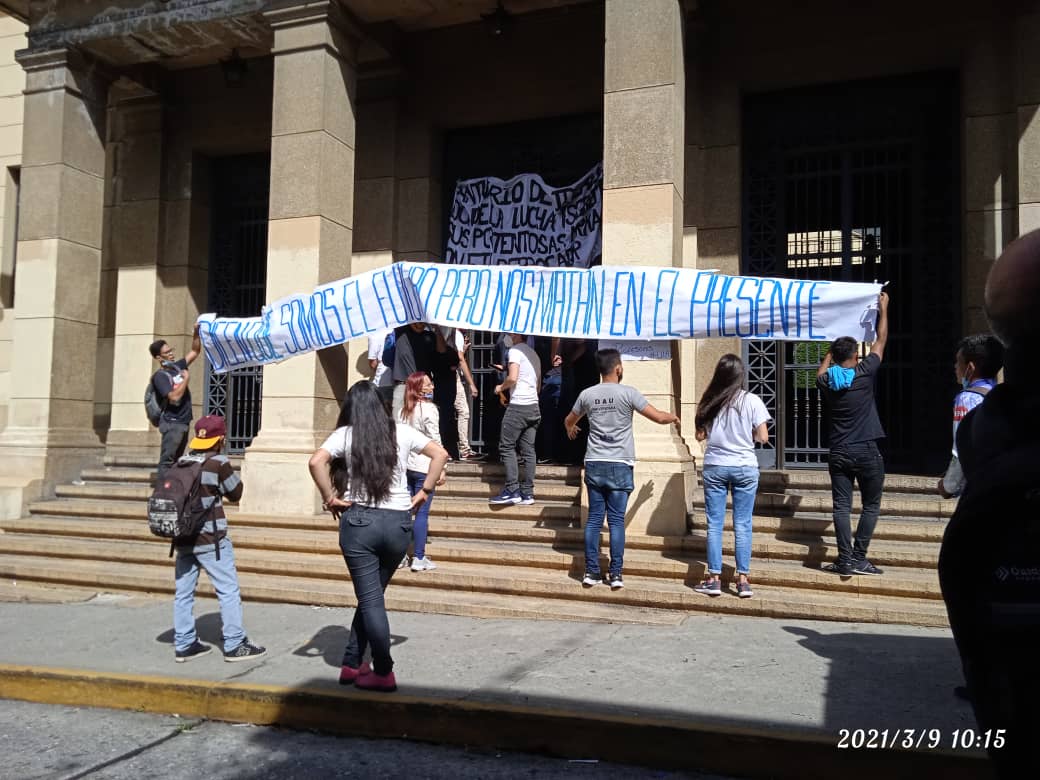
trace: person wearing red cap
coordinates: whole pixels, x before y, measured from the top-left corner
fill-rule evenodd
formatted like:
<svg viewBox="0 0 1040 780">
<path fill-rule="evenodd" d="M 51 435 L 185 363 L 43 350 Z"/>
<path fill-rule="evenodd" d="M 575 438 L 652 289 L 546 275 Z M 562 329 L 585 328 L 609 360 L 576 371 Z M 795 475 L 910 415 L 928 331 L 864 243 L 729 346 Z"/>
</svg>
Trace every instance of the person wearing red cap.
<svg viewBox="0 0 1040 780">
<path fill-rule="evenodd" d="M 243 627 L 241 597 L 232 544 L 227 535 L 227 522 L 222 503 L 224 498 L 236 503 L 242 497 L 243 483 L 222 451 L 226 433 L 225 419 L 214 414 L 199 418 L 194 427 L 195 434 L 189 444 L 190 452 L 177 462 L 193 461 L 202 463 L 199 482 L 202 505 L 211 512 L 198 535 L 177 542 L 175 565 L 174 636 L 176 662 L 182 663 L 210 652 L 212 647 L 198 640 L 193 612 L 195 594 L 200 568 L 205 570 L 218 597 L 222 622 L 224 661 L 235 662 L 258 658 L 266 654 L 266 649 L 250 642 Z"/>
</svg>

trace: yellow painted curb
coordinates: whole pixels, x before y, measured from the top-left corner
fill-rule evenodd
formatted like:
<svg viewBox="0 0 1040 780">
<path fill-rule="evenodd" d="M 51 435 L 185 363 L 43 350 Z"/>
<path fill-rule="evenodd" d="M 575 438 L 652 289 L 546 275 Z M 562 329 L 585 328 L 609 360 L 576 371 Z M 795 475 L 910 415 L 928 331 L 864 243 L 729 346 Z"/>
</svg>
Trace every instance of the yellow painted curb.
<svg viewBox="0 0 1040 780">
<path fill-rule="evenodd" d="M 405 695 L 368 693 L 350 688 L 312 686 L 294 687 L 0 664 L 0 698 L 74 706 L 104 707 L 228 721 L 279 725 L 352 736 L 406 738 L 437 743 L 480 746 L 576 758 L 588 758 L 657 767 L 788 778 L 839 773 L 842 778 L 876 778 L 880 771 L 949 779 L 990 777 L 988 761 L 979 753 L 955 753 L 950 751 L 840 750 L 835 747 L 836 737 L 778 729 L 733 727 L 649 717 L 635 717 Z"/>
</svg>

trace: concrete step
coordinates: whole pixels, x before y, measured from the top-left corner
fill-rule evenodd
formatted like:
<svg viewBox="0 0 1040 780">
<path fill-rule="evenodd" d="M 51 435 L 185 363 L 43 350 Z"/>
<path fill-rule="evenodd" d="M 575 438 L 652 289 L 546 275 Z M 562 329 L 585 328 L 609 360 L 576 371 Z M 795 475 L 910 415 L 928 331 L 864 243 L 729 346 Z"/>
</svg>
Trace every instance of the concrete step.
<svg viewBox="0 0 1040 780">
<path fill-rule="evenodd" d="M 584 533 L 576 517 L 545 517 L 525 512 L 536 507 L 507 508 L 491 516 L 467 515 L 449 508 L 438 514 L 435 500 L 430 533 L 432 537 L 486 540 L 490 542 L 515 541 L 551 545 L 561 543 L 581 546 Z M 30 518 L 0 522 L 0 529 L 33 533 L 50 533 L 88 536 L 95 533 L 117 535 L 127 529 L 147 530 L 144 507 L 129 503 L 119 504 L 64 499 L 39 503 Z M 786 518 L 756 518 L 753 536 L 754 555 L 818 563 L 835 551 L 834 532 L 821 521 L 807 522 Z M 908 520 L 879 523 L 871 548 L 871 557 L 879 564 L 933 567 L 937 560 L 942 523 Z M 235 528 L 288 529 L 292 532 L 334 530 L 336 526 L 329 515 L 295 515 L 273 516 L 241 513 L 229 505 L 226 511 Z M 705 548 L 706 530 L 700 525 L 686 535 L 666 537 L 627 533 L 626 545 L 630 549 L 681 550 L 701 551 Z M 723 535 L 724 550 L 732 546 L 732 530 L 728 523 Z M 451 504 L 446 498 L 439 504 Z"/>
<path fill-rule="evenodd" d="M 83 521 L 55 520 L 46 535 L 36 529 L 8 524 L 0 536 L 0 554 L 63 556 L 121 560 L 122 552 L 112 552 L 107 548 L 131 542 L 148 546 L 147 559 L 152 560 L 158 550 L 168 550 L 168 542 L 151 534 L 139 524 L 113 522 L 96 525 L 91 539 L 79 535 L 86 531 Z M 429 556 L 442 564 L 463 563 L 481 564 L 512 572 L 511 576 L 525 578 L 532 568 L 581 576 L 584 570 L 584 548 L 580 538 L 550 546 L 540 542 L 488 541 L 436 536 L 429 540 Z M 832 592 L 861 593 L 941 599 L 936 572 L 906 567 L 891 567 L 883 577 L 838 577 L 795 561 L 759 558 L 752 562 L 755 583 L 794 588 L 817 588 Z M 310 555 L 330 556 L 339 563 L 338 539 L 333 527 L 317 530 L 267 529 L 235 526 L 232 534 L 236 548 L 290 554 L 300 570 L 310 571 Z M 625 558 L 625 574 L 677 581 L 692 587 L 705 576 L 705 557 L 697 552 L 628 549 Z M 605 536 L 601 543 L 602 567 L 605 571 L 608 546 Z M 727 580 L 731 571 L 730 561 L 725 567 Z"/>
<path fill-rule="evenodd" d="M 538 501 L 535 505 L 527 506 L 512 505 L 492 506 L 485 501 L 448 497 L 438 497 L 433 502 L 430 515 L 434 518 L 443 518 L 451 515 L 470 518 L 480 517 L 490 519 L 517 519 L 534 521 L 565 520 L 578 521 L 580 508 L 572 503 L 561 501 Z M 31 503 L 29 509 L 30 515 L 42 515 L 91 517 L 146 518 L 147 504 L 142 500 L 123 500 L 116 498 L 118 491 L 110 494 L 87 485 L 83 486 L 70 486 L 68 491 L 76 495 Z"/>
<path fill-rule="evenodd" d="M 760 490 L 755 499 L 755 512 L 764 514 L 791 515 L 800 512 L 811 512 L 830 513 L 834 507 L 830 491 L 803 491 L 796 494 L 765 493 Z M 956 509 L 956 502 L 942 499 L 938 496 L 889 496 L 882 497 L 881 512 L 887 515 L 912 516 L 935 518 L 949 518 Z M 704 513 L 704 497 L 702 491 L 696 491 L 693 501 L 694 512 Z M 859 495 L 854 493 L 852 505 L 853 512 L 862 511 L 862 503 Z M 727 500 L 727 508 L 732 509 L 732 501 L 730 496 Z"/>
<path fill-rule="evenodd" d="M 126 480 L 117 480 L 108 475 L 103 479 L 93 479 L 94 472 L 82 484 L 70 483 L 57 486 L 55 493 L 58 498 L 81 498 L 111 501 L 146 501 L 151 494 L 153 485 L 151 480 L 142 478 Z M 486 501 L 499 493 L 502 488 L 501 483 L 484 482 L 451 473 L 445 485 L 436 489 L 437 498 L 457 498 Z M 540 503 L 555 502 L 577 505 L 581 497 L 581 488 L 568 485 L 560 481 L 551 481 L 536 487 L 536 495 Z"/>
<path fill-rule="evenodd" d="M 947 625 L 945 607 L 940 600 L 773 586 L 762 587 L 754 599 L 737 599 L 732 592 L 715 600 L 695 593 L 687 583 L 627 574 L 625 588 L 614 592 L 604 586 L 583 589 L 576 574 L 531 569 L 518 573 L 508 567 L 454 561 L 434 571 L 420 573 L 404 572 L 395 578 L 394 596 L 406 595 L 396 587 L 434 592 L 430 599 L 416 596 L 424 611 L 439 611 L 440 596 L 465 592 L 586 603 L 611 604 L 645 609 L 748 614 L 786 618 L 808 618 L 937 626 Z M 0 556 L 0 576 L 81 586 L 85 584 L 110 588 L 166 592 L 169 588 L 171 567 L 158 545 L 149 542 L 75 540 L 66 545 L 65 553 L 78 552 L 83 558 L 57 557 L 13 553 Z M 236 564 L 243 575 L 253 573 L 263 578 L 266 596 L 253 589 L 252 599 L 329 604 L 328 593 L 343 597 L 342 581 L 348 578 L 342 559 L 335 554 L 302 556 L 298 554 L 240 547 L 236 552 Z M 299 593 L 300 580 L 312 587 L 304 594 Z M 3 544 L 15 544 L 4 538 Z"/>
<path fill-rule="evenodd" d="M 830 491 L 830 480 L 828 472 L 826 468 L 817 470 L 804 469 L 780 470 L 761 470 L 760 475 L 760 488 L 769 492 L 799 492 L 806 490 Z M 935 495 L 935 489 L 938 477 L 894 474 L 885 474 L 885 492 Z M 698 464 L 698 475 L 702 474 L 702 466 Z"/>
<path fill-rule="evenodd" d="M 592 602 L 570 602 L 566 600 L 515 595 L 501 596 L 461 591 L 439 591 L 428 588 L 398 588 L 395 582 L 386 592 L 386 607 L 391 610 L 492 618 L 554 619 L 581 622 L 628 623 L 650 625 L 677 625 L 687 616 L 671 610 Z M 164 558 L 161 565 L 125 563 L 115 566 L 109 562 L 0 555 L 0 577 L 94 588 L 108 592 L 142 592 L 171 595 L 173 591 L 172 564 Z M 357 605 L 345 568 L 341 562 L 341 577 L 337 580 L 312 577 L 281 576 L 241 570 L 239 579 L 243 600 L 348 607 Z M 198 590 L 201 595 L 214 596 L 208 578 L 201 577 Z"/>
<path fill-rule="evenodd" d="M 113 482 L 152 485 L 155 479 L 156 471 L 154 465 L 147 467 L 124 467 L 110 466 L 94 469 L 85 469 L 81 475 L 81 480 L 88 482 Z"/>
</svg>

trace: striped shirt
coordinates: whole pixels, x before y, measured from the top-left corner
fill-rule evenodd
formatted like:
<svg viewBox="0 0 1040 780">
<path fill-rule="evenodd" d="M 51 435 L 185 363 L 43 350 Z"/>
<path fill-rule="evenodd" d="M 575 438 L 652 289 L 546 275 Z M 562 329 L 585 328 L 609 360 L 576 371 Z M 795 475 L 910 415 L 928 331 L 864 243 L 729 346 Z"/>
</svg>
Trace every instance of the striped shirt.
<svg viewBox="0 0 1040 780">
<path fill-rule="evenodd" d="M 227 456 L 222 454 L 194 453 L 181 457 L 180 462 L 190 461 L 203 462 L 200 478 L 200 491 L 202 504 L 207 509 L 212 508 L 200 532 L 196 537 L 186 539 L 183 544 L 177 544 L 178 550 L 195 553 L 213 551 L 216 542 L 225 537 L 227 533 L 227 522 L 223 507 L 223 499 L 238 503 L 242 495 L 243 484 L 239 476 L 234 470 Z M 214 534 L 214 519 L 216 523 L 216 534 Z"/>
</svg>

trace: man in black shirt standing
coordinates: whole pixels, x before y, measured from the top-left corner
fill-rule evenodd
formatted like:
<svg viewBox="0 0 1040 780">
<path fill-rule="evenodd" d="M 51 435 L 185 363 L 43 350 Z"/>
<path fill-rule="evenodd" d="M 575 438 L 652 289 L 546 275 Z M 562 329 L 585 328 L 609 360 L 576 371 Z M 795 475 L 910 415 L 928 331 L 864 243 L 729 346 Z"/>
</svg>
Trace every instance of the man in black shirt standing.
<svg viewBox="0 0 1040 780">
<path fill-rule="evenodd" d="M 817 372 L 817 385 L 829 410 L 829 471 L 832 485 L 833 517 L 838 549 L 838 560 L 824 569 L 842 575 L 879 575 L 883 572 L 866 559 L 867 550 L 878 519 L 885 475 L 884 464 L 877 442 L 885 437 L 875 403 L 875 386 L 888 336 L 888 295 L 882 291 L 879 296 L 876 336 L 869 355 L 859 362 L 857 355 L 857 341 L 851 337 L 841 337 L 833 342 Z M 850 519 L 854 479 L 859 485 L 863 508 L 853 541 Z"/>
<path fill-rule="evenodd" d="M 195 361 L 202 349 L 197 323 L 193 332 L 191 348 L 184 358 L 176 360 L 174 351 L 166 341 L 161 339 L 152 343 L 149 348 L 150 354 L 161 366 L 152 379 L 159 402 L 163 407 L 158 428 L 162 437 L 157 479 L 162 478 L 167 470 L 183 455 L 188 441 L 188 432 L 193 417 L 191 393 L 188 387 L 189 371 L 188 366 Z"/>
</svg>

